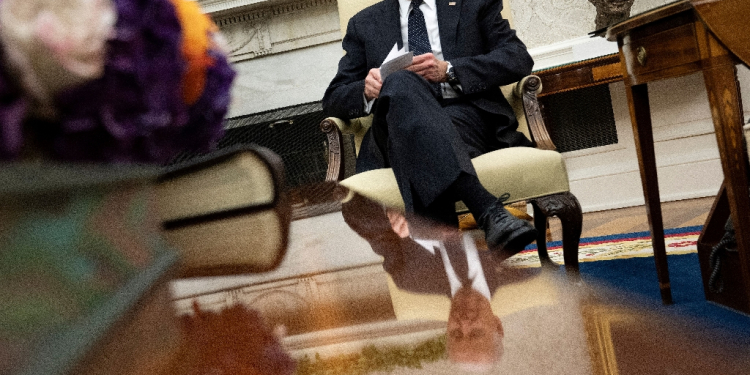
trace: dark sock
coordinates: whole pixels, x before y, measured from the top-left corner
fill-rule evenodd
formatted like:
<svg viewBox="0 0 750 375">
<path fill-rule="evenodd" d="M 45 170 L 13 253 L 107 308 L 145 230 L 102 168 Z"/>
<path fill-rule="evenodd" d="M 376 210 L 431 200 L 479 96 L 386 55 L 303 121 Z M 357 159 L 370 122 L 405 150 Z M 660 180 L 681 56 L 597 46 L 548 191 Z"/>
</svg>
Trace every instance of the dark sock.
<svg viewBox="0 0 750 375">
<path fill-rule="evenodd" d="M 458 216 L 455 209 L 455 199 L 451 199 L 448 195 L 444 194 L 436 199 L 429 207 L 429 212 L 432 214 L 427 218 L 452 226 L 458 226 Z"/>
<path fill-rule="evenodd" d="M 451 196 L 449 190 L 440 195 L 428 206 L 424 206 L 416 193 L 412 192 L 413 202 L 413 209 L 415 213 L 424 218 L 440 223 L 446 224 L 450 226 L 458 226 L 458 217 L 455 210 L 456 197 Z"/>
<path fill-rule="evenodd" d="M 497 198 L 484 188 L 477 177 L 462 171 L 458 178 L 450 185 L 449 190 L 452 195 L 463 201 L 469 210 L 477 220 L 489 207 L 497 201 Z"/>
</svg>

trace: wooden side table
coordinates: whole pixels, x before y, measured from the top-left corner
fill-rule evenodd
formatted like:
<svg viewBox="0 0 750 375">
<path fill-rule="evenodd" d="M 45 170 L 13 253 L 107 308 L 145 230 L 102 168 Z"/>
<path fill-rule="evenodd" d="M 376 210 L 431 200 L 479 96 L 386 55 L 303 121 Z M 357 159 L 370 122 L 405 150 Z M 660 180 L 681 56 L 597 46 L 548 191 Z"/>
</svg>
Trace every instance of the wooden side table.
<svg viewBox="0 0 750 375">
<path fill-rule="evenodd" d="M 572 63 L 538 70 L 532 73 L 540 77 L 543 89 L 537 96 L 541 97 L 619 81 L 622 81 L 622 71 L 620 67 L 620 55 L 615 53 Z"/>
<path fill-rule="evenodd" d="M 736 73 L 737 57 L 721 43 L 703 23 L 690 0 L 685 0 L 664 6 L 631 18 L 609 28 L 606 39 L 618 42 L 622 70 L 634 134 L 647 210 L 662 301 L 666 304 L 672 303 L 672 297 L 664 238 L 647 84 L 653 81 L 678 77 L 702 71 L 711 109 L 725 179 L 724 184 L 732 218 L 737 229 L 738 250 L 742 276 L 742 289 L 750 293 L 750 234 L 742 230 L 750 227 L 750 202 L 747 179 L 748 174 L 747 155 L 744 150 L 744 137 L 742 133 L 743 113 Z M 733 307 L 750 313 L 747 302 Z"/>
</svg>

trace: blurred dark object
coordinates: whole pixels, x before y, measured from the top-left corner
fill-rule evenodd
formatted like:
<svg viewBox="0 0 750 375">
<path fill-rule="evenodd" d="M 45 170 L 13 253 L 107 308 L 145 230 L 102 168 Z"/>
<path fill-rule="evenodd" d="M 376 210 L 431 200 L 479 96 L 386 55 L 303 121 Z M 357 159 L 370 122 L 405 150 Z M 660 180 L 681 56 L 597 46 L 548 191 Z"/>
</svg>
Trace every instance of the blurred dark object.
<svg viewBox="0 0 750 375">
<path fill-rule="evenodd" d="M 196 375 L 213 374 L 236 375 L 291 375 L 295 373 L 296 364 L 282 346 L 279 339 L 266 324 L 258 312 L 241 305 L 235 305 L 219 312 L 203 311 L 194 304 L 195 314 L 181 317 L 181 326 L 184 337 L 179 354 L 175 356 L 170 367 L 162 374 L 177 375 Z"/>
<path fill-rule="evenodd" d="M 721 272 L 721 259 L 725 254 L 727 252 L 737 252 L 736 246 L 737 246 L 735 230 L 730 216 L 725 225 L 725 232 L 720 240 L 712 249 L 709 260 L 712 270 L 708 285 L 709 290 L 714 293 L 722 293 L 724 286 L 723 282 L 720 278 Z"/>
<path fill-rule="evenodd" d="M 3 218 L 0 228 L 0 354 L 0 374 L 118 374 L 149 373 L 162 357 L 169 357 L 176 346 L 179 334 L 172 309 L 167 281 L 171 279 L 177 258 L 161 238 L 155 207 L 154 179 L 158 170 L 131 167 L 7 164 L 0 168 L 0 214 Z"/>
<path fill-rule="evenodd" d="M 700 264 L 705 296 L 707 300 L 741 311 L 745 311 L 746 307 L 750 302 L 750 296 L 744 285 L 741 255 L 737 248 L 737 240 L 736 231 L 728 231 L 728 225 L 731 221 L 729 203 L 726 188 L 723 184 L 710 212 L 701 234 L 697 242 L 697 249 Z"/>
<path fill-rule="evenodd" d="M 626 19 L 630 16 L 630 13 L 634 0 L 588 0 L 596 7 L 595 28 L 598 30 L 605 29 L 610 26 Z"/>
</svg>

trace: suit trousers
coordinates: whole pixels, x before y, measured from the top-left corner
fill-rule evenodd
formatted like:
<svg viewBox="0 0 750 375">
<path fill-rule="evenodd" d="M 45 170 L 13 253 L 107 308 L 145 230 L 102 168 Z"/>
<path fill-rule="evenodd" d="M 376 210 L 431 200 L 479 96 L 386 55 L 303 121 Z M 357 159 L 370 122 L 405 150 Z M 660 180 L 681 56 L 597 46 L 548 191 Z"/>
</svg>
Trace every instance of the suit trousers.
<svg viewBox="0 0 750 375">
<path fill-rule="evenodd" d="M 373 109 L 373 124 L 363 141 L 357 163 L 357 173 L 377 168 L 389 167 L 393 169 L 407 211 L 452 224 L 456 222 L 455 203 L 459 198 L 450 194 L 448 188 L 462 172 L 477 176 L 470 159 L 484 153 L 495 150 L 504 146 L 498 140 L 498 134 L 510 132 L 521 134 L 516 131 L 517 124 L 514 119 L 508 119 L 501 115 L 486 112 L 463 98 L 442 99 L 429 82 L 415 73 L 403 70 L 389 75 L 381 87 L 380 95 Z"/>
</svg>

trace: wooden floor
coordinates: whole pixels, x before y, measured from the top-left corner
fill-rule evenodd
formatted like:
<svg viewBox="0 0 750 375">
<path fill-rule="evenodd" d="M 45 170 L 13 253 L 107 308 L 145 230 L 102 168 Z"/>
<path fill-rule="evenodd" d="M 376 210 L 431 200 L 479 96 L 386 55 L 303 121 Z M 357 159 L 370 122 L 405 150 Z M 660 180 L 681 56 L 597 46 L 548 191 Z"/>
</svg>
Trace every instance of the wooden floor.
<svg viewBox="0 0 750 375">
<path fill-rule="evenodd" d="M 643 231 L 649 231 L 647 215 L 645 206 L 633 207 L 603 211 L 584 213 L 583 222 L 582 238 Z M 662 210 L 664 229 L 691 226 L 704 225 L 713 202 L 714 197 L 701 198 L 662 203 Z M 552 218 L 550 225 L 553 241 L 561 240 L 560 221 Z"/>
</svg>

